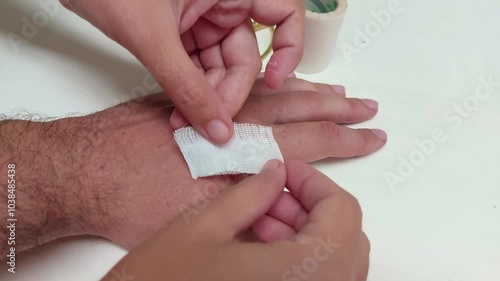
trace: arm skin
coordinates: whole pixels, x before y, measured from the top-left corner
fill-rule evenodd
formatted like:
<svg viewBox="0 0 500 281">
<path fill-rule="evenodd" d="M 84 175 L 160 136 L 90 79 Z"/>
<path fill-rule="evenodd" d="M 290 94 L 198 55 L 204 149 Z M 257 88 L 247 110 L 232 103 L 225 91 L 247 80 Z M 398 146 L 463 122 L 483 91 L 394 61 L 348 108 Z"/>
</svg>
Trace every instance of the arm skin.
<svg viewBox="0 0 500 281">
<path fill-rule="evenodd" d="M 165 98 L 158 96 L 128 102 L 98 113 L 82 117 L 67 118 L 45 122 L 37 122 L 22 120 L 8 120 L 0 122 L 0 167 L 4 171 L 0 176 L 1 184 L 0 197 L 6 199 L 1 201 L 0 221 L 5 222 L 8 216 L 7 209 L 7 165 L 16 164 L 16 248 L 18 252 L 35 247 L 59 238 L 81 235 L 91 235 L 109 237 L 111 229 L 127 216 L 122 206 L 126 200 L 125 196 L 139 196 L 136 194 L 124 193 L 127 183 L 137 183 L 125 175 L 138 173 L 137 166 L 133 165 L 125 152 L 130 137 L 146 129 L 144 133 L 152 135 L 150 122 L 155 120 L 155 129 L 168 124 L 168 112 L 155 109 L 171 103 Z M 2 228 L 0 234 L 0 256 L 7 252 L 8 229 Z M 177 147 L 172 140 L 160 143 L 168 148 L 161 150 L 167 154 L 160 156 L 165 157 Z M 141 153 L 145 146 L 156 145 L 153 141 L 130 146 Z M 171 219 L 176 213 L 168 214 L 171 209 L 165 208 L 162 215 Z M 163 133 L 171 133 L 166 126 Z M 149 169 L 148 165 L 144 165 L 140 168 Z M 115 232 L 120 233 L 123 229 L 119 229 Z M 136 161 L 144 161 L 135 157 Z M 145 180 L 140 177 L 139 182 Z"/>
<path fill-rule="evenodd" d="M 85 234 L 100 235 L 110 223 L 105 215 L 113 203 L 112 197 L 102 198 L 106 195 L 93 184 L 102 174 L 96 166 L 87 164 L 92 162 L 93 154 L 101 147 L 96 143 L 92 143 L 91 135 L 104 132 L 95 125 L 93 118 L 72 118 L 41 123 L 37 122 L 17 120 L 0 122 L 0 163 L 1 171 L 0 178 L 1 182 L 0 195 L 2 199 L 0 217 L 3 225 L 7 218 L 7 208 L 5 204 L 7 196 L 7 164 L 15 164 L 16 196 L 16 248 L 18 252 L 47 242 L 55 238 Z M 3 257 L 7 250 L 7 229 L 2 226 L 0 236 L 0 253 Z"/>
<path fill-rule="evenodd" d="M 169 120 L 173 107 L 165 95 L 159 94 L 119 105 L 104 111 L 90 115 L 43 122 L 21 121 L 0 121 L 0 206 L 0 220 L 5 224 L 7 213 L 7 166 L 10 162 L 16 165 L 16 248 L 17 252 L 63 237 L 78 235 L 94 235 L 104 237 L 130 250 L 152 236 L 156 231 L 182 213 L 186 206 L 196 205 L 198 198 L 208 190 L 221 190 L 240 181 L 238 176 L 224 176 L 193 180 L 185 162 L 174 140 Z M 310 162 L 330 157 L 347 158 L 370 154 L 384 146 L 387 140 L 381 130 L 351 129 L 337 124 L 366 121 L 377 113 L 376 108 L 367 106 L 365 101 L 346 97 L 341 93 L 336 93 L 329 85 L 315 84 L 297 79 L 288 79 L 281 90 L 270 90 L 261 79 L 256 82 L 252 94 L 234 120 L 240 123 L 255 123 L 271 126 L 285 159 L 295 159 Z M 7 252 L 7 229 L 2 227 L 0 238 L 0 256 Z"/>
</svg>

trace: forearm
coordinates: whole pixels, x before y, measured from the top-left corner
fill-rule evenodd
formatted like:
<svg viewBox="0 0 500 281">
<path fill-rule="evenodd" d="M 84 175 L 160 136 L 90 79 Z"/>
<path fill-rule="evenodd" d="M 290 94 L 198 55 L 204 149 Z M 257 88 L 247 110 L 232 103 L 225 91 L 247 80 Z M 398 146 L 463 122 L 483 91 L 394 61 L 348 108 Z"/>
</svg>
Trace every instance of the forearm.
<svg viewBox="0 0 500 281">
<path fill-rule="evenodd" d="M 8 243 L 8 187 L 7 164 L 16 164 L 16 252 L 62 237 L 86 234 L 104 237 L 125 247 L 131 248 L 150 236 L 156 230 L 178 214 L 180 204 L 190 201 L 193 195 L 184 186 L 194 184 L 182 164 L 182 157 L 173 139 L 168 121 L 173 106 L 163 93 L 121 104 L 110 109 L 83 117 L 69 118 L 48 122 L 0 121 L 0 259 L 12 247 Z"/>
<path fill-rule="evenodd" d="M 72 118 L 70 123 L 67 119 L 48 122 L 14 121 L 0 121 L 0 207 L 0 215 L 1 225 L 9 225 L 8 218 L 12 218 L 8 211 L 8 164 L 15 164 L 15 170 L 15 230 L 16 238 L 14 246 L 7 241 L 10 231 L 5 226 L 0 229 L 0 255 L 4 255 L 10 247 L 15 246 L 17 252 L 36 246 L 61 237 L 83 234 L 98 234 L 104 226 L 97 217 L 103 207 L 98 203 L 99 196 L 94 187 L 90 186 L 85 175 L 85 170 L 89 166 L 84 164 L 90 155 L 90 151 L 95 149 L 83 134 L 87 135 L 91 132 L 82 130 L 88 127 L 83 118 Z"/>
</svg>

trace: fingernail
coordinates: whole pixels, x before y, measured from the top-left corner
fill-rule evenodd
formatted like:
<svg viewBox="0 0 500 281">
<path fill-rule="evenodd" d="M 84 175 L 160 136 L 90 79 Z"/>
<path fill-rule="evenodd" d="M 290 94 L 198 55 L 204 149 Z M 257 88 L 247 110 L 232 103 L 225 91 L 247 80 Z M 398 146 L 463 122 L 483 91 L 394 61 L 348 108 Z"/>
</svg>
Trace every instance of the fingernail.
<svg viewBox="0 0 500 281">
<path fill-rule="evenodd" d="M 280 165 L 281 164 L 279 160 L 271 160 L 267 162 L 263 168 L 262 171 L 273 170 L 277 169 Z"/>
<path fill-rule="evenodd" d="M 220 120 L 216 119 L 208 123 L 205 127 L 205 129 L 211 139 L 218 143 L 225 142 L 229 137 L 229 128 Z"/>
<path fill-rule="evenodd" d="M 268 73 L 266 72 L 277 73 L 278 71 L 278 63 L 272 59 L 267 63 L 265 72 Z"/>
<path fill-rule="evenodd" d="M 387 139 L 387 135 L 385 131 L 378 129 L 373 129 L 370 131 L 372 131 L 374 135 L 375 135 L 380 139 L 384 141 L 388 140 Z"/>
<path fill-rule="evenodd" d="M 340 94 L 345 95 L 346 93 L 345 87 L 341 85 L 330 85 L 334 92 Z"/>
<path fill-rule="evenodd" d="M 378 109 L 378 102 L 374 100 L 370 99 L 362 99 L 362 101 L 365 105 L 371 109 L 375 110 Z"/>
</svg>

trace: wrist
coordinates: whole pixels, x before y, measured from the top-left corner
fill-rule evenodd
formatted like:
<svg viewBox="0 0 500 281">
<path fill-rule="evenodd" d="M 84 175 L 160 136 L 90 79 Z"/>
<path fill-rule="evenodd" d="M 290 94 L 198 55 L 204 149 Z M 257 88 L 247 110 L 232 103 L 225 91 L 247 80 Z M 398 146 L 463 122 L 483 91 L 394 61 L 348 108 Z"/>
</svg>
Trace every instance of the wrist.
<svg viewBox="0 0 500 281">
<path fill-rule="evenodd" d="M 2 163 L 2 172 L 8 164 L 12 163 L 16 165 L 16 230 L 18 244 L 16 248 L 21 251 L 61 237 L 86 234 L 99 234 L 107 224 L 101 223 L 105 218 L 97 218 L 104 213 L 100 209 L 100 196 L 93 186 L 87 185 L 85 174 L 85 161 L 90 157 L 92 149 L 83 135 L 90 135 L 90 131 L 85 130 L 85 118 L 71 118 L 42 123 L 27 121 L 4 121 L 0 126 Z M 2 216 L 6 216 L 6 211 L 2 209 Z M 1 194 L 3 198 L 7 198 L 7 194 Z M 4 175 L 0 175 L 3 181 Z M 4 231 L 0 235 L 5 236 Z M 2 188 L 3 193 L 7 190 Z"/>
</svg>

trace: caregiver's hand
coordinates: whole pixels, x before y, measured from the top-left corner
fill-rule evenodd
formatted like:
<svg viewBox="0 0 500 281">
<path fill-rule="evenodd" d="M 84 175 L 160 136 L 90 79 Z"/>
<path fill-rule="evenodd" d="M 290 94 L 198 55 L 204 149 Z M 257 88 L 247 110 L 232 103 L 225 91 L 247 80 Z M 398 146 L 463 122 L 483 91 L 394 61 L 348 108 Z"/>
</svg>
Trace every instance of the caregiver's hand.
<svg viewBox="0 0 500 281">
<path fill-rule="evenodd" d="M 356 199 L 324 175 L 300 161 L 287 161 L 286 166 L 277 160 L 269 161 L 260 174 L 248 178 L 224 192 L 206 207 L 189 224 L 180 217 L 161 230 L 151 239 L 135 249 L 114 267 L 114 268 L 102 281 L 113 281 L 118 274 L 139 280 L 168 280 L 172 281 L 191 280 L 217 281 L 222 280 L 255 280 L 268 281 L 275 280 L 346 281 L 366 281 L 369 260 L 370 244 L 362 229 L 362 217 L 360 207 Z M 259 237 L 272 232 L 281 237 L 269 243 L 249 243 L 241 238 L 239 234 L 251 226 Z M 288 204 L 284 204 L 282 191 L 285 185 L 290 191 Z M 268 215 L 274 209 L 275 217 Z"/>
<path fill-rule="evenodd" d="M 261 68 L 261 62 L 256 39 L 251 22 L 250 17 L 263 24 L 277 26 L 273 42 L 274 53 L 267 65 L 265 79 L 268 87 L 277 88 L 295 68 L 301 59 L 303 48 L 304 8 L 300 0 L 108 0 L 60 0 L 63 5 L 91 23 L 130 51 L 145 65 L 179 109 L 171 118 L 171 124 L 174 129 L 182 127 L 188 120 L 205 137 L 217 143 L 223 143 L 230 139 L 233 132 L 232 118 L 243 105 Z"/>
</svg>

